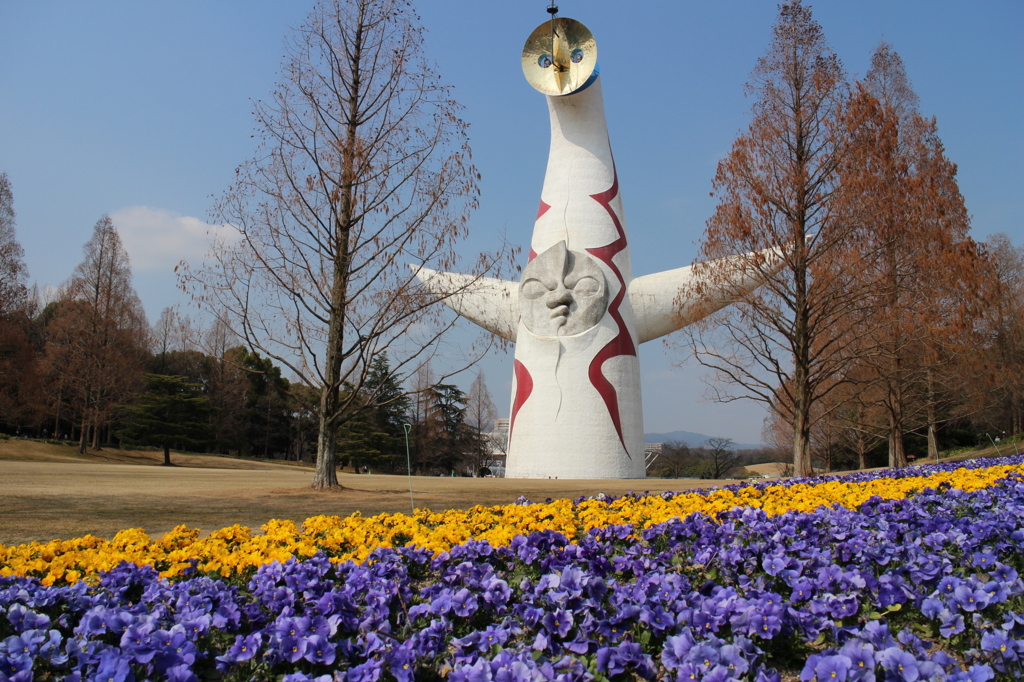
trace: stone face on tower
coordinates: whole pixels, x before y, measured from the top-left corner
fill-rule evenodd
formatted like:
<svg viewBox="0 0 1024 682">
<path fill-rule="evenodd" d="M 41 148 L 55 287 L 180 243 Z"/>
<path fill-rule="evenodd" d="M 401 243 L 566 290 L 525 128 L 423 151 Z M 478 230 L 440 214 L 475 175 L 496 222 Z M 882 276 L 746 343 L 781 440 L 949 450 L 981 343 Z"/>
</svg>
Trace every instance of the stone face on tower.
<svg viewBox="0 0 1024 682">
<path fill-rule="evenodd" d="M 646 477 L 638 351 L 639 343 L 663 336 L 715 311 L 760 284 L 752 277 L 725 283 L 699 301 L 686 300 L 692 270 L 688 267 L 634 279 L 631 270 L 625 218 L 607 130 L 594 38 L 580 22 L 559 17 L 538 27 L 526 42 L 521 63 L 529 83 L 547 96 L 551 126 L 551 147 L 527 264 L 518 283 L 489 279 L 469 283 L 464 275 L 421 269 L 417 273 L 423 284 L 459 313 L 501 337 L 516 342 L 506 478 L 641 478 Z M 771 260 L 774 254 L 759 254 L 759 258 Z"/>
</svg>

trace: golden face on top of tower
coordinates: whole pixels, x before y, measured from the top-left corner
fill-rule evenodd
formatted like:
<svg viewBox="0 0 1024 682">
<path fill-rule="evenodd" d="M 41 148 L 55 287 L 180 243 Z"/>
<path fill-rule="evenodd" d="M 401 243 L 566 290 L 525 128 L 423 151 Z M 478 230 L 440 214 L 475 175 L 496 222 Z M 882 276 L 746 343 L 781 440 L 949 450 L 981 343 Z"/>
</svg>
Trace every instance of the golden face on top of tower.
<svg viewBox="0 0 1024 682">
<path fill-rule="evenodd" d="M 597 51 L 596 42 L 590 31 L 581 22 L 566 18 L 556 18 L 539 25 L 527 39 L 522 56 L 522 66 L 524 74 L 531 85 L 545 95 L 567 95 L 577 91 L 588 83 L 597 66 Z"/>
</svg>

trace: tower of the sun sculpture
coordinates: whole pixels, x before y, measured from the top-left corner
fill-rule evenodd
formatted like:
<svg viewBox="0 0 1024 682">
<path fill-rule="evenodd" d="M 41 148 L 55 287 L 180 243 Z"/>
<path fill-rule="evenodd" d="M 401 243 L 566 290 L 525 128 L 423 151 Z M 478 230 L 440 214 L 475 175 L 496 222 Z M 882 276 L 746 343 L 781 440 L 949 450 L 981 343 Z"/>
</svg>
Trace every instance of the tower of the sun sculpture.
<svg viewBox="0 0 1024 682">
<path fill-rule="evenodd" d="M 645 457 L 637 345 L 670 333 L 728 304 L 737 295 L 752 290 L 760 282 L 754 277 L 736 277 L 699 301 L 687 301 L 683 292 L 692 275 L 689 266 L 633 279 L 623 209 L 606 125 L 594 37 L 579 21 L 556 17 L 537 28 L 527 40 L 522 57 L 523 72 L 533 87 L 547 96 L 551 125 L 550 153 L 527 263 L 519 283 L 494 279 L 476 280 L 464 275 L 419 269 L 419 280 L 454 310 L 486 329 L 516 344 L 506 471 L 506 478 L 645 478 Z"/>
</svg>

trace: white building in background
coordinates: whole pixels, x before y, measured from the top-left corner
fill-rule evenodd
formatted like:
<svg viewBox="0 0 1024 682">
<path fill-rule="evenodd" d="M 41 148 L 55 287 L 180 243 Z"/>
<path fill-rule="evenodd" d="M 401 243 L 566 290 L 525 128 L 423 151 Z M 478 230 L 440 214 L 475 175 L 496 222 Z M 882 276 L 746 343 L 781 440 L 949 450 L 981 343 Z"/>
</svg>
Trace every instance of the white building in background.
<svg viewBox="0 0 1024 682">
<path fill-rule="evenodd" d="M 489 452 L 484 464 L 491 472 L 494 477 L 504 477 L 506 463 L 510 418 L 500 418 L 495 420 L 493 431 L 483 433 L 489 447 Z"/>
<path fill-rule="evenodd" d="M 663 445 L 662 443 L 645 443 L 645 469 L 648 469 L 660 455 L 662 453 Z"/>
</svg>

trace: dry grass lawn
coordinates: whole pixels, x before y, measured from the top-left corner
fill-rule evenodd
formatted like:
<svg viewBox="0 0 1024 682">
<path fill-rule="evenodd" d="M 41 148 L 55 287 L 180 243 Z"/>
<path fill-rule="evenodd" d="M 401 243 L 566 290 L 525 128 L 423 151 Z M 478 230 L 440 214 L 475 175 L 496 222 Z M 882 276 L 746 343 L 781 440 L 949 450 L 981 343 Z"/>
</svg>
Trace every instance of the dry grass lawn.
<svg viewBox="0 0 1024 682">
<path fill-rule="evenodd" d="M 746 471 L 751 474 L 777 476 L 783 476 L 791 465 L 784 462 L 770 462 L 767 463 L 745 466 Z"/>
<path fill-rule="evenodd" d="M 256 530 L 271 518 L 299 521 L 320 514 L 345 516 L 358 511 L 367 516 L 388 512 L 410 512 L 409 478 L 405 476 L 338 474 L 343 490 L 331 492 L 311 491 L 312 469 L 300 466 L 199 455 L 172 454 L 173 467 L 161 467 L 162 452 L 107 450 L 80 455 L 74 447 L 10 439 L 0 441 L 0 544 L 14 545 L 34 541 L 74 538 L 89 534 L 110 539 L 119 529 L 140 527 L 156 538 L 180 524 L 201 529 L 205 533 L 238 523 Z M 708 481 L 681 479 L 612 480 L 491 479 L 412 477 L 412 488 L 416 507 L 437 510 L 512 503 L 521 494 L 534 501 L 575 497 L 600 493 L 655 492 L 707 487 Z"/>
</svg>

